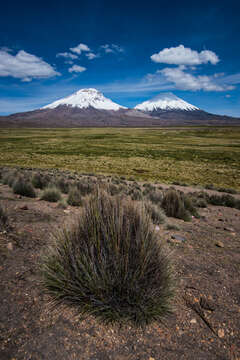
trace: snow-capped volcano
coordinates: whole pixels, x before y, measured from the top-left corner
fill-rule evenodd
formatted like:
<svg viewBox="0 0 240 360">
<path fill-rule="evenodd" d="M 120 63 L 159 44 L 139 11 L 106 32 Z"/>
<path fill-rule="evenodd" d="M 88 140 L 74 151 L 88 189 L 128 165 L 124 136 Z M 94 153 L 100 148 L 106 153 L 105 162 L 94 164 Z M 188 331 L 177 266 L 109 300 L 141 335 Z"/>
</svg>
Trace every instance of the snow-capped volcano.
<svg viewBox="0 0 240 360">
<path fill-rule="evenodd" d="M 144 111 L 149 112 L 161 110 L 175 110 L 173 111 L 179 110 L 188 111 L 201 110 L 195 106 L 190 104 L 178 97 L 172 93 L 162 93 L 149 100 L 139 104 L 135 106 L 135 109 Z"/>
<path fill-rule="evenodd" d="M 121 109 L 126 109 L 126 107 L 118 105 L 118 104 L 107 98 L 100 92 L 92 87 L 87 89 L 81 89 L 78 91 L 67 97 L 63 98 L 41 108 L 44 109 L 54 109 L 60 106 L 68 106 L 83 109 L 90 108 L 90 107 L 95 109 L 102 110 L 112 110 L 117 111 Z"/>
</svg>

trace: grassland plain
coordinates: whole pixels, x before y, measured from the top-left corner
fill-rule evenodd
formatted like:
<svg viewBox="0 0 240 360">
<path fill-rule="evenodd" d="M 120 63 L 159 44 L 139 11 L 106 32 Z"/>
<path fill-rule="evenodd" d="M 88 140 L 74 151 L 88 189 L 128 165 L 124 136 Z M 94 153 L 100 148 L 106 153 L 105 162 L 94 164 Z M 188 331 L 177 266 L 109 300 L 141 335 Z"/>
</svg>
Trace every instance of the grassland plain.
<svg viewBox="0 0 240 360">
<path fill-rule="evenodd" d="M 83 173 L 110 174 L 132 177 L 138 180 L 151 181 L 170 183 L 177 181 L 191 185 L 200 185 L 213 184 L 220 187 L 229 187 L 240 190 L 240 128 L 236 127 L 200 128 L 164 128 L 148 129 L 118 128 L 44 129 L 0 129 L 0 165 L 46 168 L 56 168 L 72 170 Z"/>
</svg>

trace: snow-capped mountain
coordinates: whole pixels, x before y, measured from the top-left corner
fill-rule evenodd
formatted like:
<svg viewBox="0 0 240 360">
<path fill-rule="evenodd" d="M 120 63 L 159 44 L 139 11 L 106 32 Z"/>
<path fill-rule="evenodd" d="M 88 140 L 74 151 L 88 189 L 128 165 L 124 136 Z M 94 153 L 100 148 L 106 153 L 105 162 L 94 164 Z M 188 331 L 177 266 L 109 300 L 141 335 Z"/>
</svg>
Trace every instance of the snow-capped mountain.
<svg viewBox="0 0 240 360">
<path fill-rule="evenodd" d="M 42 109 L 54 109 L 60 106 L 66 106 L 75 107 L 81 109 L 86 109 L 91 107 L 92 108 L 100 110 L 110 110 L 117 111 L 121 109 L 126 109 L 126 107 L 119 105 L 111 100 L 105 97 L 102 93 L 97 90 L 93 88 L 86 89 L 81 89 L 67 97 L 63 98 L 43 107 Z"/>
<path fill-rule="evenodd" d="M 217 115 L 210 114 L 190 104 L 171 93 L 163 93 L 153 98 L 138 105 L 134 109 L 130 109 L 115 103 L 111 100 L 105 97 L 102 93 L 95 89 L 82 89 L 69 96 L 54 102 L 39 109 L 22 113 L 18 113 L 7 116 L 0 116 L 0 127 L 24 127 L 51 128 L 100 127 L 155 127 L 191 125 L 240 125 L 240 119 Z"/>
<path fill-rule="evenodd" d="M 179 110 L 186 111 L 190 111 L 201 110 L 195 106 L 190 104 L 178 97 L 172 93 L 162 93 L 149 100 L 139 104 L 135 106 L 135 109 L 147 112 L 155 112 L 159 110 L 165 110 L 174 111 Z"/>
</svg>

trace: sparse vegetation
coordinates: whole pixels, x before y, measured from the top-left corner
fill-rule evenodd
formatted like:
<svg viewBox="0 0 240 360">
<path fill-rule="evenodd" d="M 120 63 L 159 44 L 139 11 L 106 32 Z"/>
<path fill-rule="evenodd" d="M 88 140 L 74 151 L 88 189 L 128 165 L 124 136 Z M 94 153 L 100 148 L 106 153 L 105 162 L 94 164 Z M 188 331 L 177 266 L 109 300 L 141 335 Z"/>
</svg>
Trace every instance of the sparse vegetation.
<svg viewBox="0 0 240 360">
<path fill-rule="evenodd" d="M 13 192 L 16 194 L 32 198 L 36 198 L 36 194 L 34 189 L 31 183 L 26 180 L 25 180 L 23 176 L 21 176 L 17 178 L 17 179 L 13 184 Z"/>
<path fill-rule="evenodd" d="M 41 196 L 41 200 L 43 200 L 51 202 L 56 202 L 60 200 L 61 198 L 61 192 L 54 186 L 48 186 L 48 187 L 44 189 L 42 194 Z"/>
<path fill-rule="evenodd" d="M 207 127 L 209 128 L 145 129 L 57 129 L 53 131 L 49 129 L 1 129 L 0 140 L 0 163 L 4 166 L 11 165 L 43 168 L 54 168 L 58 163 L 58 168 L 87 173 L 112 174 L 116 182 L 121 182 L 117 176 L 132 177 L 136 180 L 171 184 L 175 182 L 200 185 L 213 184 L 217 188 L 240 190 L 240 128 L 221 128 Z M 138 171 L 144 169 L 143 173 Z M 54 147 L 51 145 L 54 140 Z"/>
<path fill-rule="evenodd" d="M 125 323 L 130 322 L 137 326 L 145 326 L 155 320 L 159 321 L 171 311 L 171 299 L 173 295 L 173 275 L 169 260 L 159 242 L 154 231 L 150 228 L 150 219 L 146 214 L 143 207 L 139 208 L 135 203 L 123 201 L 102 193 L 91 197 L 85 207 L 82 216 L 73 227 L 55 235 L 55 243 L 51 246 L 43 259 L 43 283 L 46 290 L 52 297 L 55 304 L 66 304 L 74 306 L 78 312 L 92 314 L 106 323 Z"/>
<path fill-rule="evenodd" d="M 1 204 L 0 202 L 0 232 L 5 228 L 7 227 L 8 223 L 8 216 L 6 211 Z"/>
<path fill-rule="evenodd" d="M 170 190 L 167 190 L 163 197 L 162 204 L 162 206 L 167 216 L 182 219 L 186 221 L 190 221 L 190 214 L 189 210 L 191 209 L 190 202 L 191 201 L 186 200 L 186 196 L 181 196 L 180 192 L 177 191 L 173 189 L 168 189 Z"/>
<path fill-rule="evenodd" d="M 152 202 L 147 202 L 146 201 L 145 206 L 147 212 L 150 216 L 152 220 L 153 224 L 163 224 L 165 221 L 166 220 L 166 216 L 164 212 L 160 207 L 156 205 L 151 203 Z"/>
<path fill-rule="evenodd" d="M 72 206 L 81 206 L 83 203 L 81 195 L 79 189 L 75 186 L 71 188 L 70 189 L 67 200 L 68 204 Z"/>
</svg>

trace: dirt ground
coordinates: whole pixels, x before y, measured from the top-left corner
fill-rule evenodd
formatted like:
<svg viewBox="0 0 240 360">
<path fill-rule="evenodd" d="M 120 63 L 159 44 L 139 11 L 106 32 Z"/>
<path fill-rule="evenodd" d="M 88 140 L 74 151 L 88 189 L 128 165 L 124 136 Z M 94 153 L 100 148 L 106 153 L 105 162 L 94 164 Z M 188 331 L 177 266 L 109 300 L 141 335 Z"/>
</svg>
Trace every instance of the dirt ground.
<svg viewBox="0 0 240 360">
<path fill-rule="evenodd" d="M 191 222 L 174 219 L 167 219 L 172 224 L 178 225 L 179 230 L 167 230 L 164 224 L 158 229 L 159 239 L 166 242 L 166 246 L 170 248 L 175 266 L 178 287 L 174 314 L 162 323 L 154 324 L 144 330 L 137 330 L 131 327 L 106 327 L 90 317 L 80 321 L 70 308 L 63 311 L 49 311 L 47 295 L 43 295 L 39 282 L 38 264 L 41 251 L 49 241 L 50 232 L 71 220 L 80 210 L 69 206 L 66 210 L 58 208 L 56 204 L 23 197 L 13 194 L 11 189 L 6 185 L 0 185 L 0 202 L 8 211 L 11 228 L 0 234 L 0 360 L 36 360 L 40 359 L 55 360 L 66 360 L 70 359 L 85 360 L 161 360 L 182 359 L 211 360 L 240 359 L 240 210 L 212 205 L 200 210 L 200 219 L 193 218 Z"/>
</svg>

